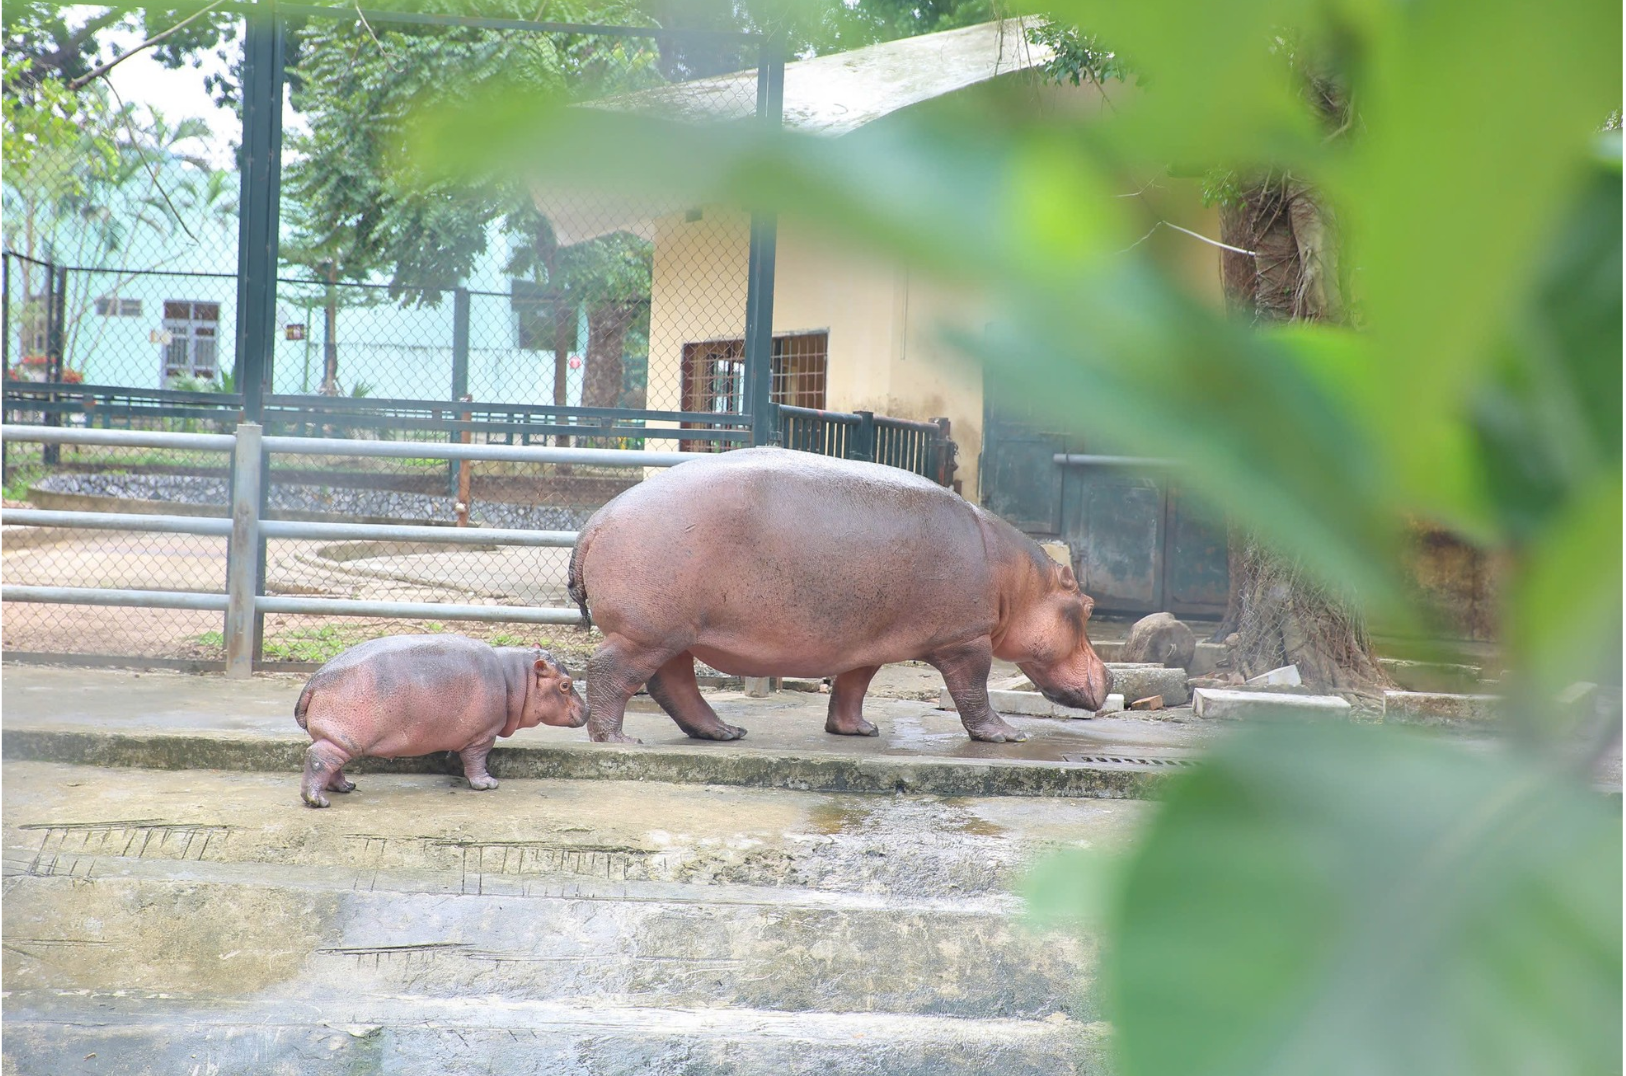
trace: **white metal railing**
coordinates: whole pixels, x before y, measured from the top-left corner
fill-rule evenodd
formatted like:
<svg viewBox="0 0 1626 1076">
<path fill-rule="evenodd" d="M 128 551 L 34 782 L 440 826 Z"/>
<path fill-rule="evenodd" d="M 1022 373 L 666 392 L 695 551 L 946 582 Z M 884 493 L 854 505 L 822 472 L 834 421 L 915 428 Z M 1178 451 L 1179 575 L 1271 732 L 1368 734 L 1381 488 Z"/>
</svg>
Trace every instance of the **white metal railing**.
<svg viewBox="0 0 1626 1076">
<path fill-rule="evenodd" d="M 5 512 L 6 523 L 33 526 L 190 534 L 228 538 L 228 559 L 224 593 L 10 585 L 0 586 L 0 601 L 223 611 L 225 615 L 226 674 L 235 678 L 247 677 L 253 668 L 256 615 L 277 613 L 561 624 L 577 623 L 581 614 L 576 609 L 421 602 L 396 602 L 259 594 L 257 584 L 262 568 L 264 539 L 328 539 L 571 548 L 578 532 L 269 520 L 261 517 L 262 466 L 272 454 L 559 463 L 637 468 L 673 466 L 695 458 L 687 453 L 562 447 L 420 443 L 263 436 L 259 424 L 242 423 L 234 435 L 175 433 L 18 425 L 0 425 L 0 438 L 7 442 L 73 444 L 217 451 L 233 455 L 229 518 L 19 509 Z"/>
</svg>

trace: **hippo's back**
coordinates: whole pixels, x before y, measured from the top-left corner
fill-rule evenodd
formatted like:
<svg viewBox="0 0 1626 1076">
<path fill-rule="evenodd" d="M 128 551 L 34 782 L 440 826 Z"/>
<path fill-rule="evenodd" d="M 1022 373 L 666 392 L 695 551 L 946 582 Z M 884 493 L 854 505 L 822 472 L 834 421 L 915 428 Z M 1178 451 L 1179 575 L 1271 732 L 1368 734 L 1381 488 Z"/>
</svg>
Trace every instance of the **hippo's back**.
<svg viewBox="0 0 1626 1076">
<path fill-rule="evenodd" d="M 688 629 L 698 638 L 779 634 L 790 637 L 895 634 L 900 623 L 921 624 L 936 614 L 959 620 L 988 611 L 992 599 L 986 533 L 976 510 L 956 494 L 900 469 L 762 447 L 686 462 L 623 493 L 588 521 L 578 546 L 580 582 L 597 621 L 605 631 L 655 632 Z M 789 621 L 803 624 L 806 633 L 783 628 Z"/>
</svg>

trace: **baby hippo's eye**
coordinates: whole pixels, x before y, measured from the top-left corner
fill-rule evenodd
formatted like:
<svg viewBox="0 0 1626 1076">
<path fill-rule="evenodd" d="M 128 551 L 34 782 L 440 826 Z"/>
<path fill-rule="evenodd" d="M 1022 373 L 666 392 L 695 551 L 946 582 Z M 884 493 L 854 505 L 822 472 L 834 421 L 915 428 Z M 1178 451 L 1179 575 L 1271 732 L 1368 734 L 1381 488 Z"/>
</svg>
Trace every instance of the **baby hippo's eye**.
<svg viewBox="0 0 1626 1076">
<path fill-rule="evenodd" d="M 567 695 L 571 693 L 573 684 L 572 680 L 567 676 L 560 681 L 560 688 L 561 692 Z"/>
</svg>

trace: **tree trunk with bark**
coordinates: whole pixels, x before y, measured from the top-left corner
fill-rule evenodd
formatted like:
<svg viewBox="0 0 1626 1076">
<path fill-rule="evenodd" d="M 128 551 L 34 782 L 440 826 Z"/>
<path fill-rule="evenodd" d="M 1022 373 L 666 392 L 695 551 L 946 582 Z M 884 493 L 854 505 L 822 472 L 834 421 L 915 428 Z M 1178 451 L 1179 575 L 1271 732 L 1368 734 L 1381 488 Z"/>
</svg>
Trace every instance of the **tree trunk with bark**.
<svg viewBox="0 0 1626 1076">
<path fill-rule="evenodd" d="M 1317 689 L 1372 695 L 1394 685 L 1377 661 L 1363 622 L 1344 602 L 1301 575 L 1296 566 L 1234 526 L 1229 533 L 1230 582 L 1226 614 L 1215 639 L 1231 643 L 1231 668 L 1249 677 L 1289 664 L 1297 665 L 1304 683 Z M 1222 284 L 1232 313 L 1256 324 L 1297 320 L 1342 320 L 1343 314 L 1331 221 L 1309 187 L 1284 175 L 1273 175 L 1245 189 L 1221 210 L 1222 241 L 1255 253 L 1222 252 Z"/>
<path fill-rule="evenodd" d="M 627 304 L 620 302 L 601 302 L 588 308 L 588 335 L 585 378 L 583 392 L 583 405 L 589 407 L 613 408 L 619 405 L 623 382 L 623 354 L 630 318 Z"/>
</svg>

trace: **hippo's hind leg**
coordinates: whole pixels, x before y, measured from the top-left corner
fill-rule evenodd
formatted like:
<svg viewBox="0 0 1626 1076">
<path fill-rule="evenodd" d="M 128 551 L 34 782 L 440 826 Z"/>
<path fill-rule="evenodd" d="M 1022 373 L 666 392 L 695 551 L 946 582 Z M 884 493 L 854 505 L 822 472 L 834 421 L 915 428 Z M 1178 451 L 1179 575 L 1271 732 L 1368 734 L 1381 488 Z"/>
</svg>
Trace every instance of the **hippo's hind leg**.
<svg viewBox="0 0 1626 1076">
<path fill-rule="evenodd" d="M 664 663 L 646 683 L 651 696 L 688 736 L 699 739 L 732 740 L 743 738 L 747 734 L 745 729 L 723 723 L 699 691 L 694 669 L 694 657 L 686 651 Z"/>
<path fill-rule="evenodd" d="M 473 790 L 490 790 L 498 787 L 498 783 L 486 770 L 486 760 L 496 741 L 496 736 L 466 748 L 458 752 L 464 768 L 465 777 Z"/>
<path fill-rule="evenodd" d="M 850 670 L 837 676 L 833 684 L 826 725 L 826 731 L 833 734 L 874 736 L 879 734 L 879 728 L 862 717 L 863 701 L 871 680 L 879 670 L 879 666 L 870 666 Z"/>
<path fill-rule="evenodd" d="M 991 742 L 1017 742 L 1027 740 L 1028 736 L 1003 720 L 991 705 L 987 689 L 987 679 L 992 665 L 992 646 L 988 639 L 980 639 L 972 643 L 936 652 L 926 657 L 927 662 L 938 669 L 957 708 L 964 726 L 972 739 Z"/>
<path fill-rule="evenodd" d="M 661 669 L 672 657 L 686 649 L 655 651 L 637 645 L 619 635 L 609 635 L 594 653 L 587 666 L 588 733 L 592 742 L 637 743 L 642 742 L 625 734 L 622 727 L 626 705 L 633 695 Z"/>
<path fill-rule="evenodd" d="M 351 755 L 341 747 L 327 739 L 321 739 L 312 743 L 306 754 L 306 761 L 302 786 L 302 799 L 309 807 L 324 808 L 329 806 L 329 800 L 323 794 L 336 774 L 342 775 L 342 767 L 351 760 Z"/>
<path fill-rule="evenodd" d="M 357 786 L 347 778 L 342 769 L 336 769 L 331 773 L 326 786 L 326 790 L 341 793 L 351 793 Z"/>
</svg>

